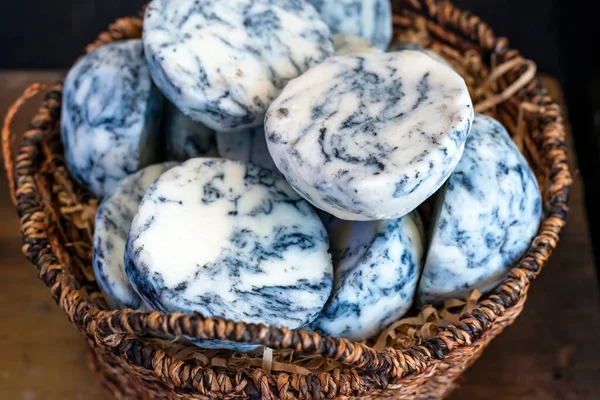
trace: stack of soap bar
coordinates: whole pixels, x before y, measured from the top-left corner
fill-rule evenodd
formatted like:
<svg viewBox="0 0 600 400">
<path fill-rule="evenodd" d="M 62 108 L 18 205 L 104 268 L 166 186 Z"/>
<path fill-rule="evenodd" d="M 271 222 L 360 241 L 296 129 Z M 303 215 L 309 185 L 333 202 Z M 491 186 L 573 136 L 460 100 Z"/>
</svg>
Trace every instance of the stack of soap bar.
<svg viewBox="0 0 600 400">
<path fill-rule="evenodd" d="M 297 195 L 280 175 L 258 166 L 224 159 L 196 158 L 166 172 L 148 189 L 133 221 L 126 245 L 126 270 L 134 288 L 152 308 L 165 312 L 198 312 L 205 316 L 222 317 L 238 321 L 299 328 L 313 321 L 321 310 L 330 294 L 333 277 L 326 230 L 311 206 Z M 198 346 L 215 347 L 215 343 L 197 339 Z M 217 343 L 218 347 L 241 349 L 232 343 Z"/>
<path fill-rule="evenodd" d="M 98 284 L 105 296 L 107 303 L 112 309 L 127 308 L 137 309 L 144 306 L 142 301 L 132 288 L 126 275 L 124 267 L 124 254 L 126 237 L 135 214 L 146 190 L 162 173 L 175 166 L 176 162 L 167 162 L 167 163 L 151 165 L 121 180 L 114 192 L 102 201 L 96 215 L 93 243 L 93 267 Z"/>
<path fill-rule="evenodd" d="M 409 213 L 441 187 L 460 159 L 473 117 L 472 103 L 465 82 L 456 72 L 420 52 L 407 50 L 401 52 L 332 57 L 290 82 L 268 111 L 265 122 L 265 129 L 269 150 L 277 167 L 296 190 L 317 208 L 344 220 L 377 220 L 398 218 Z"/>
<path fill-rule="evenodd" d="M 164 126 L 167 154 L 169 160 L 182 162 L 194 157 L 214 157 L 218 156 L 215 135 L 213 130 L 193 121 L 182 113 L 173 105 L 169 102 L 166 102 L 164 122 Z"/>
<path fill-rule="evenodd" d="M 263 127 L 259 127 L 240 132 L 221 132 L 217 133 L 217 147 L 221 157 L 233 160 L 245 162 L 251 162 L 262 167 L 278 172 L 277 168 L 274 163 L 267 146 Z"/>
<path fill-rule="evenodd" d="M 410 50 L 423 52 L 424 53 L 443 64 L 452 68 L 453 68 L 443 57 L 436 52 L 418 43 L 414 42 L 399 42 L 392 45 L 388 51 L 392 52 L 397 51 Z"/>
<path fill-rule="evenodd" d="M 160 120 L 162 105 L 162 95 L 153 85 L 143 54 L 141 40 L 126 40 L 105 45 L 85 56 L 69 71 L 64 84 L 61 123 L 61 134 L 67 165 L 73 176 L 84 186 L 100 198 L 111 193 L 122 178 L 160 159 Z"/>
<path fill-rule="evenodd" d="M 333 33 L 338 33 L 366 38 L 372 45 L 382 50 L 386 49 L 391 41 L 393 32 L 391 8 L 390 0 L 308 0 L 319 12 L 324 21 L 327 23 Z"/>
<path fill-rule="evenodd" d="M 143 39 L 145 52 L 154 80 L 165 96 L 190 118 L 218 131 L 229 131 L 262 125 L 265 111 L 287 82 L 333 54 L 333 43 L 330 30 L 312 7 L 302 0 L 152 0 L 146 10 L 143 28 Z"/>
<path fill-rule="evenodd" d="M 369 53 L 379 53 L 383 51 L 376 47 L 372 46 L 368 40 L 362 37 L 340 34 L 333 34 L 335 54 L 338 55 L 347 55 Z"/>
<path fill-rule="evenodd" d="M 538 229 L 541 218 L 542 207 L 541 198 L 536 178 L 504 127 L 492 118 L 476 113 L 470 136 L 467 141 L 463 157 L 442 191 L 438 194 L 434 211 L 432 238 L 419 288 L 419 304 L 436 303 L 451 298 L 464 298 L 473 288 L 485 293 L 503 280 L 510 269 L 526 250 Z"/>
<path fill-rule="evenodd" d="M 363 340 L 371 337 L 402 316 L 412 304 L 423 263 L 424 249 L 424 235 L 422 223 L 418 214 L 414 212 L 400 219 L 380 221 L 359 222 L 345 221 L 337 219 L 330 222 L 328 228 L 334 265 L 335 278 L 332 295 L 321 314 L 311 326 L 316 330 L 327 335 L 340 336 L 353 340 Z"/>
</svg>

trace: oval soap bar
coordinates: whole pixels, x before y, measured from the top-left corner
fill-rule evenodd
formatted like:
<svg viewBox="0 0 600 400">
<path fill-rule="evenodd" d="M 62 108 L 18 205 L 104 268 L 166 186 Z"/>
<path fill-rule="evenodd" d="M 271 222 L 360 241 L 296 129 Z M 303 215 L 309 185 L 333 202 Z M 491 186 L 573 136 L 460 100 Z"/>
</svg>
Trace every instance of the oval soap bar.
<svg viewBox="0 0 600 400">
<path fill-rule="evenodd" d="M 226 318 L 238 321 L 299 328 L 313 321 L 324 306 L 332 287 L 332 266 L 326 229 L 310 205 L 297 195 L 280 175 L 258 166 L 224 159 L 196 158 L 166 172 L 148 189 L 133 221 L 126 245 L 126 271 L 134 287 L 144 300 L 155 309 L 165 312 L 198 312 L 205 316 Z M 214 347 L 214 343 L 199 340 L 194 343 L 204 347 Z"/>
<path fill-rule="evenodd" d="M 320 315 L 311 326 L 316 330 L 327 335 L 344 337 L 351 340 L 362 340 L 367 339 L 381 332 L 386 326 L 400 318 L 412 305 L 424 259 L 424 238 L 423 226 L 419 216 L 415 211 L 399 219 L 380 221 L 358 222 L 335 219 L 329 223 L 328 229 L 334 266 L 334 286 L 331 297 Z"/>
<path fill-rule="evenodd" d="M 333 54 L 333 42 L 330 30 L 312 6 L 301 0 L 152 0 L 146 9 L 142 36 L 146 55 L 154 80 L 165 96 L 190 118 L 218 131 L 230 131 L 262 125 L 266 109 L 289 81 Z"/>
<path fill-rule="evenodd" d="M 481 114 L 476 114 L 470 136 L 467 141 L 463 157 L 444 187 L 437 196 L 433 211 L 432 236 L 418 293 L 420 304 L 435 303 L 451 298 L 464 298 L 473 288 L 485 293 L 502 281 L 516 261 L 523 255 L 537 231 L 541 220 L 542 202 L 536 178 L 504 127 L 496 120 Z"/>
<path fill-rule="evenodd" d="M 267 145 L 277 167 L 296 190 L 316 207 L 344 220 L 377 220 L 398 218 L 409 213 L 440 188 L 460 160 L 473 118 L 473 107 L 465 82 L 456 72 L 420 52 L 407 50 L 401 52 L 332 57 L 290 82 L 269 109 L 265 121 Z"/>
<path fill-rule="evenodd" d="M 61 136 L 68 168 L 72 175 L 85 187 L 100 198 L 111 193 L 121 179 L 142 168 L 160 160 L 161 152 L 160 127 L 163 98 L 152 82 L 149 70 L 146 64 L 141 41 L 137 39 L 115 42 L 101 47 L 85 56 L 74 65 L 68 73 L 64 84 L 61 123 Z"/>
<path fill-rule="evenodd" d="M 126 238 L 132 221 L 144 194 L 147 189 L 162 173 L 175 166 L 176 162 L 167 162 L 167 163 L 151 165 L 121 180 L 112 194 L 103 199 L 96 214 L 93 242 L 93 266 L 97 282 L 105 297 L 108 304 L 112 309 L 127 308 L 144 308 L 142 301 L 132 288 L 126 275 L 124 267 L 124 255 Z"/>
<path fill-rule="evenodd" d="M 333 33 L 338 33 L 355 36 L 362 37 L 366 39 L 374 46 L 382 50 L 387 48 L 392 38 L 393 32 L 391 5 L 390 0 L 308 0 L 319 12 L 322 18 L 328 25 Z"/>
</svg>

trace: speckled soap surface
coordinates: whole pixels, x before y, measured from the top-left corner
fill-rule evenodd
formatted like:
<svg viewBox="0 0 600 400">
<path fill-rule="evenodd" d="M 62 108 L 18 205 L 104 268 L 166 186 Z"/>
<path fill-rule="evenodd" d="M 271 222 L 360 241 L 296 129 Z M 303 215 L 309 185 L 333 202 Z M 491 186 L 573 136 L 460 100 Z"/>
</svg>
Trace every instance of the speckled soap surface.
<svg viewBox="0 0 600 400">
<path fill-rule="evenodd" d="M 402 52 L 332 57 L 288 84 L 280 96 L 269 108 L 265 122 L 267 145 L 276 165 L 293 187 L 315 206 L 341 219 L 352 220 L 376 220 L 397 218 L 407 214 L 438 190 L 456 166 L 462 154 L 473 116 L 472 103 L 464 80 L 454 71 L 420 52 L 407 50 Z"/>
<path fill-rule="evenodd" d="M 467 142 L 463 157 L 436 201 L 432 236 L 419 289 L 419 303 L 437 302 L 450 298 L 462 298 L 475 288 L 484 292 L 498 284 L 527 249 L 540 224 L 542 207 L 540 194 L 535 176 L 503 126 L 494 119 L 480 114 L 476 114 L 470 136 Z"/>
<path fill-rule="evenodd" d="M 273 171 L 279 172 L 269 152 L 266 142 L 264 128 L 258 127 L 239 132 L 217 132 L 217 147 L 221 157 L 233 160 L 245 162 L 250 162 Z"/>
<path fill-rule="evenodd" d="M 194 120 L 218 131 L 227 131 L 262 125 L 265 111 L 288 81 L 333 54 L 333 42 L 329 28 L 319 17 L 318 13 L 304 1 L 293 0 L 152 0 L 146 10 L 143 31 L 144 48 L 154 80 L 168 99 L 174 103 L 182 112 Z"/>
<path fill-rule="evenodd" d="M 144 59 L 141 40 L 126 40 L 105 45 L 85 56 L 69 71 L 64 84 L 61 123 L 61 134 L 67 164 L 70 172 L 80 183 L 100 198 L 111 193 L 121 179 L 147 165 L 160 161 L 160 121 L 163 98 L 152 82 L 149 70 Z"/>
<path fill-rule="evenodd" d="M 181 112 L 171 103 L 166 101 L 164 113 L 163 130 L 164 128 L 167 156 L 168 160 L 183 162 L 191 158 L 200 157 L 214 157 L 218 156 L 215 133 L 213 130 L 199 123 L 195 122 Z"/>
<path fill-rule="evenodd" d="M 93 267 L 97 282 L 104 294 L 108 304 L 112 309 L 127 308 L 135 309 L 143 307 L 143 303 L 131 286 L 125 272 L 124 265 L 124 255 L 126 238 L 132 221 L 144 194 L 147 189 L 162 173 L 175 166 L 177 162 L 169 162 L 160 164 L 154 164 L 124 178 L 118 185 L 113 193 L 105 198 L 100 205 L 96 215 L 93 242 Z"/>
<path fill-rule="evenodd" d="M 415 211 L 402 218 L 393 220 L 360 222 L 335 219 L 328 224 L 335 277 L 332 295 L 319 317 L 311 326 L 319 332 L 334 336 L 339 336 L 354 340 L 363 340 L 371 337 L 405 314 L 412 305 L 424 259 L 425 235 L 420 217 Z"/>
<path fill-rule="evenodd" d="M 333 33 L 338 33 L 366 38 L 372 45 L 383 50 L 387 48 L 392 38 L 393 33 L 391 7 L 390 0 L 306 0 L 318 10 L 322 18 L 328 25 Z"/>
<path fill-rule="evenodd" d="M 126 271 L 135 289 L 150 306 L 164 312 L 199 312 L 206 316 L 224 317 L 232 320 L 298 328 L 314 320 L 324 305 L 331 291 L 333 276 L 326 229 L 310 205 L 294 192 L 281 176 L 259 166 L 223 159 L 196 158 L 164 173 L 148 190 L 133 221 L 126 247 Z"/>
</svg>

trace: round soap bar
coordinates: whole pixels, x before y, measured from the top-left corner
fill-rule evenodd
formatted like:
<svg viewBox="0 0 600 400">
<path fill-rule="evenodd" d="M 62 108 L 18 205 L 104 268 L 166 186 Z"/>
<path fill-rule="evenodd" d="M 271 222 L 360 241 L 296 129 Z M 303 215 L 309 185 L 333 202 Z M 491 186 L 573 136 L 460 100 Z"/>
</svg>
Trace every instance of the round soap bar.
<svg viewBox="0 0 600 400">
<path fill-rule="evenodd" d="M 218 131 L 229 131 L 262 125 L 266 109 L 279 94 L 287 82 L 333 54 L 333 42 L 330 31 L 314 9 L 302 0 L 152 0 L 146 10 L 143 28 L 143 39 L 146 56 L 155 82 L 168 99 L 190 118 Z"/>
<path fill-rule="evenodd" d="M 100 198 L 110 193 L 122 178 L 144 167 L 160 160 L 160 120 L 163 97 L 153 84 L 143 54 L 142 42 L 138 39 L 115 42 L 101 47 L 79 60 L 68 73 L 64 84 L 61 123 L 61 134 L 67 166 L 72 175 L 85 187 Z"/>
<path fill-rule="evenodd" d="M 340 336 L 356 341 L 367 339 L 379 333 L 388 325 L 399 319 L 412 305 L 423 263 L 425 239 L 421 219 L 415 211 L 399 219 L 380 221 L 358 222 L 335 219 L 329 224 L 328 229 L 334 266 L 334 287 L 330 298 L 320 315 L 311 326 L 316 330 L 327 335 Z"/>
<path fill-rule="evenodd" d="M 218 153 L 216 144 L 215 133 L 213 130 L 193 121 L 182 113 L 173 105 L 169 102 L 166 102 L 164 121 L 164 128 L 166 141 L 167 157 L 170 160 L 183 162 L 191 158 L 202 157 L 217 157 Z"/>
<path fill-rule="evenodd" d="M 388 51 L 391 52 L 397 51 L 410 50 L 419 51 L 429 56 L 439 62 L 449 67 L 453 68 L 450 63 L 444 59 L 441 55 L 434 51 L 416 42 L 399 42 L 394 44 L 390 47 Z"/>
<path fill-rule="evenodd" d="M 281 176 L 258 166 L 225 159 L 195 158 L 166 172 L 148 189 L 133 221 L 127 241 L 125 260 L 127 273 L 135 289 L 148 304 L 163 312 L 198 312 L 205 316 L 226 318 L 238 321 L 299 328 L 313 321 L 324 306 L 332 287 L 332 266 L 326 229 L 310 205 L 298 196 Z M 195 341 L 199 346 L 213 347 L 214 343 Z"/>
<path fill-rule="evenodd" d="M 301 195 L 315 206 L 341 219 L 350 220 L 370 220 L 393 219 L 406 215 L 440 188 L 460 159 L 473 117 L 473 108 L 465 82 L 456 72 L 420 52 L 407 50 L 401 52 L 332 57 L 289 83 L 267 112 L 265 127 L 268 147 L 276 165 L 290 183 Z"/>
<path fill-rule="evenodd" d="M 250 162 L 273 171 L 279 172 L 273 161 L 268 149 L 265 138 L 264 127 L 259 127 L 240 132 L 217 132 L 217 147 L 221 157 L 233 160 L 245 162 Z"/>
<path fill-rule="evenodd" d="M 335 53 L 337 55 L 349 55 L 367 53 L 380 53 L 383 51 L 376 47 L 372 46 L 368 40 L 364 38 L 355 36 L 340 34 L 334 34 L 333 36 Z"/>
<path fill-rule="evenodd" d="M 390 0 L 308 0 L 319 12 L 322 18 L 328 25 L 333 33 L 339 33 L 366 38 L 372 45 L 380 49 L 384 50 L 388 47 L 393 35 L 392 16 Z"/>
<path fill-rule="evenodd" d="M 112 309 L 129 308 L 135 309 L 144 308 L 142 301 L 132 288 L 126 275 L 124 267 L 124 255 L 126 238 L 132 221 L 144 194 L 148 187 L 164 172 L 178 164 L 174 162 L 168 162 L 149 166 L 121 180 L 112 194 L 104 198 L 99 207 L 96 215 L 93 242 L 93 266 L 97 282 L 105 297 L 108 304 Z"/>
<path fill-rule="evenodd" d="M 473 288 L 485 293 L 503 280 L 509 271 L 528 248 L 539 227 L 542 210 L 542 201 L 536 178 L 504 127 L 498 121 L 481 114 L 476 114 L 462 159 L 442 190 L 437 197 L 433 212 L 432 236 L 418 293 L 420 304 L 435 303 L 451 298 L 464 298 Z"/>
</svg>

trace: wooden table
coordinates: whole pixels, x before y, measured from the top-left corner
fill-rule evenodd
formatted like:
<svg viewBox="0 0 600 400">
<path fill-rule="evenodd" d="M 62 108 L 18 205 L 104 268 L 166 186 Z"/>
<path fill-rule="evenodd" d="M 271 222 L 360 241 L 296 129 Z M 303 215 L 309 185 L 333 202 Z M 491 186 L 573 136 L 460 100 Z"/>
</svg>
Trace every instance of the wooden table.
<svg viewBox="0 0 600 400">
<path fill-rule="evenodd" d="M 600 300 L 582 196 L 582 189 L 573 158 L 572 163 L 576 179 L 571 193 L 570 214 L 559 247 L 540 277 L 532 286 L 528 302 L 521 317 L 489 346 L 480 360 L 460 381 L 460 388 L 450 399 L 572 400 L 600 399 Z M 88 369 L 84 342 L 68 322 L 66 316 L 52 301 L 48 289 L 37 279 L 35 269 L 21 256 L 17 217 L 8 196 L 4 174 L 0 178 L 0 355 L 0 399 L 45 400 L 96 400 L 105 398 L 103 392 Z M 2 113 L 23 88 L 34 81 L 53 82 L 60 74 L 53 72 L 1 72 L 0 77 L 0 109 Z M 21 131 L 40 99 L 34 99 L 15 124 Z M 545 78 L 544 82 L 556 99 L 561 97 L 560 89 L 553 79 Z"/>
</svg>

